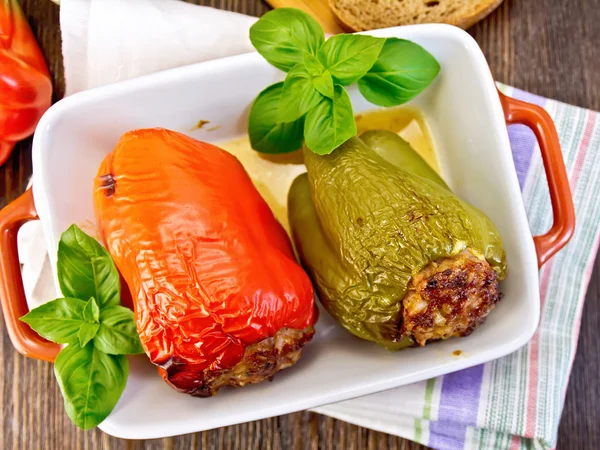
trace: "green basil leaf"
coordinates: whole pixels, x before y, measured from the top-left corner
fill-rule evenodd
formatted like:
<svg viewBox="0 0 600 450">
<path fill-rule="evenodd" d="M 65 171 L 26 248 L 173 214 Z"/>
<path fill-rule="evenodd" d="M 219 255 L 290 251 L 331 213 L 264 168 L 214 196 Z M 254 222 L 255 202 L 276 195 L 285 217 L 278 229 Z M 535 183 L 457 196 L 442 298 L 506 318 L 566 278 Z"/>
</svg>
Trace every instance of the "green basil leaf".
<svg viewBox="0 0 600 450">
<path fill-rule="evenodd" d="M 84 319 L 89 322 L 98 322 L 99 320 L 100 310 L 94 298 L 93 297 L 89 299 L 84 308 L 83 315 Z"/>
<path fill-rule="evenodd" d="M 94 273 L 94 279 L 96 287 L 97 297 L 95 297 L 98 303 L 101 308 L 110 305 L 115 305 L 120 304 L 121 295 L 120 288 L 120 277 L 113 260 L 107 251 L 106 256 L 96 257 L 91 260 Z"/>
<path fill-rule="evenodd" d="M 366 75 L 358 81 L 358 86 L 361 93 L 368 101 L 376 105 L 387 107 L 396 106 L 411 100 L 431 84 L 440 71 L 440 66 L 437 60 L 422 47 L 410 41 L 394 38 L 388 38 L 376 62 Z"/>
<path fill-rule="evenodd" d="M 75 298 L 60 298 L 41 305 L 35 308 L 19 319 L 27 324 L 42 337 L 56 343 L 63 344 L 68 344 L 77 342 L 77 336 L 80 326 L 85 323 L 83 315 L 86 302 Z"/>
<path fill-rule="evenodd" d="M 279 106 L 284 83 L 280 82 L 272 85 L 263 90 L 255 100 L 251 108 L 248 123 L 248 132 L 252 148 L 258 152 L 274 154 L 290 152 L 301 148 L 303 140 L 304 117 L 293 122 L 283 123 L 279 121 Z"/>
<path fill-rule="evenodd" d="M 310 75 L 314 77 L 319 76 L 327 70 L 320 61 L 314 56 L 308 53 L 304 54 L 304 65 L 307 71 Z"/>
<path fill-rule="evenodd" d="M 65 409 L 71 420 L 79 427 L 83 429 L 90 429 L 98 425 L 110 414 L 120 397 L 125 387 L 128 374 L 128 363 L 126 357 L 121 355 L 107 355 L 98 350 L 92 345 L 88 345 L 82 348 L 77 344 L 70 344 L 60 352 L 55 361 L 54 370 L 64 399 Z"/>
<path fill-rule="evenodd" d="M 365 75 L 373 65 L 377 59 L 386 40 L 370 36 L 349 34 L 340 34 L 329 38 L 320 49 L 318 54 L 318 58 L 325 67 L 331 74 L 335 81 L 343 85 L 349 85 L 355 82 Z"/>
<path fill-rule="evenodd" d="M 300 118 L 309 110 L 318 104 L 322 96 L 320 95 L 312 81 L 312 78 L 303 64 L 298 64 L 287 74 L 283 87 L 281 98 L 279 104 L 279 122 L 293 122 Z"/>
<path fill-rule="evenodd" d="M 86 322 L 81 325 L 78 333 L 78 337 L 79 343 L 81 347 L 85 347 L 89 341 L 93 339 L 96 335 L 99 329 L 100 325 L 99 323 L 90 323 Z"/>
<path fill-rule="evenodd" d="M 329 71 L 325 71 L 319 76 L 312 78 L 312 82 L 316 90 L 322 95 L 333 99 L 334 95 L 334 85 L 332 77 Z"/>
<path fill-rule="evenodd" d="M 289 8 L 280 8 L 271 11 L 262 16 L 250 29 L 250 40 L 259 53 L 270 63 L 279 69 L 287 72 L 298 63 L 303 61 L 303 54 L 307 52 L 315 55 L 324 41 L 324 33 L 320 25 L 308 14 L 297 9 Z"/>
<path fill-rule="evenodd" d="M 112 354 L 139 354 L 144 353 L 136 328 L 133 312 L 126 307 L 113 305 L 102 309 L 100 312 L 100 328 L 94 339 L 94 346 L 99 350 L 105 353 Z"/>
<path fill-rule="evenodd" d="M 306 67 L 306 71 L 311 75 L 312 82 L 316 90 L 321 94 L 330 98 L 334 97 L 333 80 L 331 74 L 321 63 L 317 58 L 309 54 L 305 54 L 304 61 L 304 66 Z"/>
<path fill-rule="evenodd" d="M 68 297 L 88 299 L 94 297 L 100 307 L 120 303 L 120 281 L 118 272 L 112 259 L 106 249 L 76 226 L 72 226 L 62 234 L 58 249 L 57 274 L 60 287 L 63 294 Z"/>
<path fill-rule="evenodd" d="M 350 99 L 343 86 L 336 85 L 334 89 L 334 99 L 323 97 L 320 103 L 307 114 L 305 125 L 305 134 L 306 146 L 312 151 L 318 154 L 329 154 L 337 147 L 356 134 L 357 130 Z"/>
</svg>

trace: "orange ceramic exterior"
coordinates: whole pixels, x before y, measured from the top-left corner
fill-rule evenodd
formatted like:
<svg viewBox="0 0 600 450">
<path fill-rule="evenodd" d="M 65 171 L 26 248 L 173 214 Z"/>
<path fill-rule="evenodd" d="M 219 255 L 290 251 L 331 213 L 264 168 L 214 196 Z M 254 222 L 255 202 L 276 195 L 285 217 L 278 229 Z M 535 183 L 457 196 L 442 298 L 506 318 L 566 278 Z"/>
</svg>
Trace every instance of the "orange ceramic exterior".
<svg viewBox="0 0 600 450">
<path fill-rule="evenodd" d="M 121 137 L 115 148 L 103 161 L 95 179 L 94 204 L 99 231 L 111 255 L 132 293 L 137 328 L 144 348 L 151 361 L 163 368 L 178 367 L 169 377 L 169 383 L 186 392 L 193 390 L 202 379 L 203 370 L 229 369 L 239 362 L 248 346 L 273 336 L 282 328 L 303 329 L 314 324 L 316 318 L 312 283 L 296 260 L 288 236 L 256 189 L 242 165 L 234 156 L 219 148 L 170 130 L 157 128 L 130 131 Z"/>
<path fill-rule="evenodd" d="M 16 349 L 25 356 L 53 362 L 60 350 L 60 345 L 48 341 L 41 337 L 25 323 L 19 320 L 21 316 L 25 315 L 28 311 L 21 275 L 17 246 L 17 233 L 22 224 L 28 221 L 38 219 L 34 204 L 31 189 L 28 189 L 24 194 L 0 211 L 0 297 L 7 329 L 12 342 Z"/>
<path fill-rule="evenodd" d="M 554 218 L 552 228 L 543 235 L 534 237 L 539 267 L 548 261 L 552 256 L 566 245 L 573 235 L 575 227 L 575 214 L 571 191 L 558 136 L 552 119 L 544 109 L 536 105 L 520 101 L 499 93 L 507 124 L 522 124 L 528 126 L 535 134 L 539 145 L 547 177 Z"/>
</svg>

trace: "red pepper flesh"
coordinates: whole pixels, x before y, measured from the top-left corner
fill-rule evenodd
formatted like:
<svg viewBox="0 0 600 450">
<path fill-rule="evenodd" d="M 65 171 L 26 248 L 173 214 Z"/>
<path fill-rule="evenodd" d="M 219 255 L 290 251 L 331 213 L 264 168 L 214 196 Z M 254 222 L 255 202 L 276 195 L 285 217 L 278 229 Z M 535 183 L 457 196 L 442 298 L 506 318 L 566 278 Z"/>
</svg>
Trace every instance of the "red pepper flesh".
<svg viewBox="0 0 600 450">
<path fill-rule="evenodd" d="M 10 154 L 16 142 L 26 138 L 33 133 L 38 122 L 42 115 L 51 105 L 52 86 L 47 67 L 42 54 L 17 0 L 0 0 L 0 165 L 4 163 Z"/>
<path fill-rule="evenodd" d="M 178 390 L 200 396 L 214 395 L 221 385 L 240 385 L 268 378 L 276 371 L 293 364 L 303 344 L 312 337 L 316 313 L 312 284 L 296 259 L 288 236 L 256 189 L 241 163 L 233 156 L 220 148 L 165 129 L 146 129 L 127 132 L 102 163 L 95 181 L 94 202 L 98 227 L 110 253 L 132 293 L 137 328 L 144 348 L 151 361 L 160 366 L 163 377 Z M 244 359 L 253 359 L 241 370 L 226 372 Z M 222 381 L 224 376 L 234 378 L 231 382 Z"/>
</svg>

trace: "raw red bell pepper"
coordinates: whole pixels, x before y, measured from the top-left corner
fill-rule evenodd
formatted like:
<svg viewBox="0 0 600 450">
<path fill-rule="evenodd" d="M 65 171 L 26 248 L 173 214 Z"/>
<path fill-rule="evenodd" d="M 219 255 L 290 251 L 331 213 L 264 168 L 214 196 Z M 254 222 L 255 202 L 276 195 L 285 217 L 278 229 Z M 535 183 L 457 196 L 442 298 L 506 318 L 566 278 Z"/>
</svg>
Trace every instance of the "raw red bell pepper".
<svg viewBox="0 0 600 450">
<path fill-rule="evenodd" d="M 0 0 L 0 165 L 4 163 L 14 147 L 15 143 L 31 135 L 43 113 L 47 110 L 51 103 L 52 86 L 47 67 L 42 54 L 17 0 Z"/>
</svg>

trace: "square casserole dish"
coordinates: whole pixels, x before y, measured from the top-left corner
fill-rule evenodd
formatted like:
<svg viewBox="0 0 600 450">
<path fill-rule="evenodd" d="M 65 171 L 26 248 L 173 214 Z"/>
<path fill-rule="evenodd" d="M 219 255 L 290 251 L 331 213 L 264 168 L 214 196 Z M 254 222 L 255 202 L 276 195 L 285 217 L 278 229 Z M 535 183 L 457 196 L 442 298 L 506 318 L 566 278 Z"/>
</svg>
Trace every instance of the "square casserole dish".
<svg viewBox="0 0 600 450">
<path fill-rule="evenodd" d="M 237 389 L 223 389 L 217 397 L 202 399 L 179 394 L 165 383 L 145 356 L 132 357 L 127 387 L 112 413 L 99 427 L 104 431 L 120 438 L 145 439 L 188 433 L 284 414 L 373 393 L 470 367 L 509 354 L 527 343 L 536 330 L 540 313 L 538 266 L 565 244 L 573 230 L 572 204 L 556 133 L 549 117 L 540 108 L 500 96 L 484 57 L 476 42 L 464 31 L 447 25 L 418 25 L 380 30 L 368 33 L 380 37 L 398 37 L 415 41 L 432 53 L 441 63 L 442 71 L 434 83 L 410 104 L 422 111 L 428 125 L 444 177 L 456 194 L 484 211 L 495 222 L 504 242 L 510 274 L 500 287 L 505 296 L 483 325 L 470 336 L 394 353 L 352 336 L 322 311 L 317 326 L 317 334 L 295 366 L 278 374 L 273 381 Z M 27 312 L 16 256 L 16 232 L 21 223 L 40 216 L 54 271 L 59 235 L 72 224 L 95 224 L 92 199 L 93 180 L 102 158 L 112 150 L 121 134 L 134 128 L 163 127 L 184 132 L 200 140 L 219 142 L 246 134 L 248 110 L 255 96 L 269 84 L 283 79 L 284 74 L 266 63 L 257 52 L 183 67 L 75 94 L 57 103 L 43 116 L 35 135 L 33 153 L 34 187 L 0 213 L 2 263 L 1 292 L 8 331 L 17 350 L 29 356 L 52 361 L 60 348 L 41 339 L 17 318 Z M 522 122 L 535 129 L 546 164 L 556 218 L 554 227 L 546 235 L 532 239 L 521 196 L 505 123 Z M 350 93 L 355 113 L 375 108 L 351 88 Z M 208 119 L 221 127 L 210 134 L 203 130 L 189 131 L 199 119 Z"/>
</svg>

